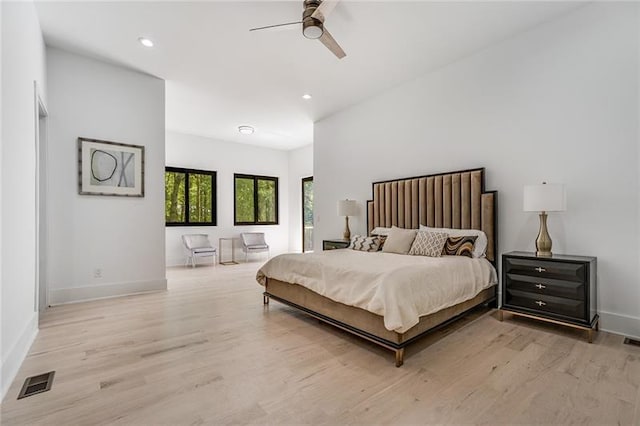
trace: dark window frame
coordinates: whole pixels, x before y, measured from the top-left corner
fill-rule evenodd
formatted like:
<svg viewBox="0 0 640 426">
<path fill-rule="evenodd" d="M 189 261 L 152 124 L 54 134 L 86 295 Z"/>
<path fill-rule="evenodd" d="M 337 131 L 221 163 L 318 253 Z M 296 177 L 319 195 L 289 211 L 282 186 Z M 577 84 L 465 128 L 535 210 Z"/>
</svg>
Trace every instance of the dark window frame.
<svg viewBox="0 0 640 426">
<path fill-rule="evenodd" d="M 166 222 L 166 203 L 165 206 L 165 226 L 169 227 L 186 226 L 196 227 L 197 226 L 217 226 L 217 171 L 173 167 L 165 167 L 165 175 L 167 172 L 184 173 L 185 175 L 185 222 Z M 189 222 L 189 175 L 191 174 L 210 175 L 212 179 L 212 190 L 211 198 L 212 222 Z"/>
<path fill-rule="evenodd" d="M 279 178 L 271 176 L 255 175 L 248 174 L 234 173 L 233 187 L 234 189 L 234 209 L 233 214 L 234 222 L 234 226 L 263 225 L 279 225 Z M 236 212 L 237 214 L 236 181 L 237 178 L 246 179 L 252 179 L 254 182 L 254 221 L 246 222 L 238 222 Z M 267 180 L 275 182 L 275 222 L 258 222 L 258 180 Z"/>
<path fill-rule="evenodd" d="M 305 182 L 313 182 L 313 176 L 309 176 L 301 179 L 301 202 L 302 234 L 302 252 L 305 253 L 305 197 Z M 312 243 L 313 246 L 313 240 Z"/>
</svg>

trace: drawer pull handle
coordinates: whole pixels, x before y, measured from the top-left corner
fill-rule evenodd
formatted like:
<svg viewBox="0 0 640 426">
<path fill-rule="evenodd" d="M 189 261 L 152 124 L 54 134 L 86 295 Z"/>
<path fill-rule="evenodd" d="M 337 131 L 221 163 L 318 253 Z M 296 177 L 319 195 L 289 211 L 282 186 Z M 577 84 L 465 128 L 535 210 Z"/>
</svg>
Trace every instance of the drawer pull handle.
<svg viewBox="0 0 640 426">
<path fill-rule="evenodd" d="M 546 289 L 546 286 L 542 284 L 537 284 L 534 286 L 541 290 L 542 289 Z"/>
<path fill-rule="evenodd" d="M 535 303 L 539 306 L 541 307 L 546 305 L 546 303 L 542 301 L 536 301 Z"/>
<path fill-rule="evenodd" d="M 543 272 L 547 272 L 545 271 L 547 270 L 541 267 L 538 267 L 534 269 L 540 273 Z"/>
</svg>

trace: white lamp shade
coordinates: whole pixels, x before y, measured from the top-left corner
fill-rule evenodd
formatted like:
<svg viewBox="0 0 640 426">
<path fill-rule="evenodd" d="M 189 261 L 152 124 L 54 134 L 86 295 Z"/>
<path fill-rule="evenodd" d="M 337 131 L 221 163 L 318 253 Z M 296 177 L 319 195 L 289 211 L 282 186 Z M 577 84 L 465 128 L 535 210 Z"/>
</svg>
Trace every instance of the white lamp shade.
<svg viewBox="0 0 640 426">
<path fill-rule="evenodd" d="M 524 211 L 540 212 L 566 211 L 566 196 L 564 184 L 540 184 L 538 185 L 527 185 L 524 187 L 523 208 Z"/>
<path fill-rule="evenodd" d="M 355 216 L 357 213 L 357 204 L 355 200 L 350 200 L 339 200 L 337 206 L 338 216 Z"/>
</svg>

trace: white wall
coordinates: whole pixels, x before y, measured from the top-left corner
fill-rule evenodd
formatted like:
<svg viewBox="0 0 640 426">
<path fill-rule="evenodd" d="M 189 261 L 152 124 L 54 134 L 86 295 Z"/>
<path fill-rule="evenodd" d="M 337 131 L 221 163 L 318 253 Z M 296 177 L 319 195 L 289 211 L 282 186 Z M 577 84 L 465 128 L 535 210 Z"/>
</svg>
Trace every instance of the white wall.
<svg viewBox="0 0 640 426">
<path fill-rule="evenodd" d="M 289 215 L 290 219 L 289 234 L 289 252 L 302 252 L 302 179 L 313 175 L 313 145 L 308 145 L 303 147 L 289 151 L 289 177 L 290 181 L 289 190 Z"/>
<path fill-rule="evenodd" d="M 539 225 L 536 214 L 522 212 L 522 186 L 545 181 L 566 183 L 568 195 L 568 211 L 550 215 L 549 224 L 555 252 L 598 256 L 599 300 L 602 328 L 640 337 L 639 198 L 638 122 L 639 112 L 639 21 L 637 4 L 596 3 L 499 44 L 316 123 L 314 142 L 314 162 L 316 209 L 316 249 L 323 238 L 339 236 L 343 220 L 335 215 L 336 199 L 351 197 L 363 203 L 370 198 L 372 181 L 484 166 L 487 171 L 487 189 L 499 191 L 499 251 L 532 250 Z M 365 213 L 351 223 L 357 232 L 365 232 Z"/>
<path fill-rule="evenodd" d="M 166 288 L 164 252 L 164 230 L 165 84 L 161 79 L 56 49 L 47 49 L 49 91 L 48 202 L 48 219 L 49 231 L 47 248 L 50 298 L 52 304 Z M 84 137 L 145 146 L 145 196 L 140 198 L 78 195 L 77 137 Z M 97 268 L 102 269 L 102 278 L 96 278 L 93 271 Z"/>
<path fill-rule="evenodd" d="M 240 232 L 263 232 L 273 255 L 287 252 L 289 248 L 289 212 L 287 208 L 289 195 L 288 158 L 287 151 L 277 150 L 236 143 L 225 142 L 202 137 L 172 132 L 166 132 L 166 165 L 170 166 L 217 171 L 217 226 L 166 227 L 166 253 L 167 265 L 173 266 L 185 264 L 181 235 L 188 233 L 207 233 L 213 245 L 218 247 L 220 237 L 239 237 Z M 279 177 L 279 225 L 234 226 L 233 207 L 234 172 Z M 266 255 L 256 253 L 250 260 L 266 259 Z M 230 255 L 229 246 L 224 246 L 225 261 Z M 236 249 L 236 257 L 243 260 L 245 255 Z"/>
<path fill-rule="evenodd" d="M 1 22 L 2 90 L 2 152 L 1 156 L 2 210 L 1 214 L 2 244 L 0 345 L 1 349 L 0 396 L 4 396 L 13 379 L 37 332 L 38 315 L 35 309 L 35 240 L 36 236 L 35 227 L 35 122 L 34 81 L 38 82 L 42 95 L 46 95 L 45 60 L 45 48 L 34 5 L 30 2 L 3 2 Z"/>
<path fill-rule="evenodd" d="M 3 204 L 2 199 L 2 182 L 3 182 L 1 170 L 2 170 L 2 148 L 3 144 L 2 121 L 2 106 L 3 102 L 2 81 L 2 39 L 3 41 L 2 32 L 2 7 L 3 3 L 0 1 L 0 321 L 2 318 L 2 311 L 3 313 L 2 304 L 2 256 L 2 208 Z M 2 327 L 0 325 L 0 403 L 4 395 L 3 363 L 4 358 Z"/>
</svg>

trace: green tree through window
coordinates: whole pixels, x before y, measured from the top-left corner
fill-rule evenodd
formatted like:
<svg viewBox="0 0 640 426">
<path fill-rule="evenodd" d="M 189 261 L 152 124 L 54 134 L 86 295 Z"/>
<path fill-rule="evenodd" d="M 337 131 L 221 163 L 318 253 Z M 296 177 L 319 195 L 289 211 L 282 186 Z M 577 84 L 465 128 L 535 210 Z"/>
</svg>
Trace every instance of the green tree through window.
<svg viewBox="0 0 640 426">
<path fill-rule="evenodd" d="M 209 171 L 166 167 L 165 172 L 165 221 L 167 226 L 176 226 L 199 225 L 216 226 L 216 171 Z"/>
<path fill-rule="evenodd" d="M 262 224 L 278 224 L 278 178 L 274 177 L 234 174 L 234 181 L 235 207 L 234 221 L 235 225 Z"/>
<path fill-rule="evenodd" d="M 302 178 L 302 196 L 303 236 L 303 252 L 313 251 L 313 231 L 314 227 L 313 212 L 313 177 Z"/>
</svg>

